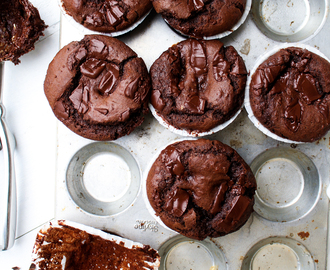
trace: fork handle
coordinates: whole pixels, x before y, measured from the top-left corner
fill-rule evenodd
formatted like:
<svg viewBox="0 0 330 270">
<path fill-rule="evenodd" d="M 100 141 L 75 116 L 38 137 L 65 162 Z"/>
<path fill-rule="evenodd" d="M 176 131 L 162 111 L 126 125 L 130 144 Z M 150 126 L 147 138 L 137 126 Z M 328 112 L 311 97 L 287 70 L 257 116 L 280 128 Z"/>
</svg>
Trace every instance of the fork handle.
<svg viewBox="0 0 330 270">
<path fill-rule="evenodd" d="M 6 250 L 12 247 L 14 243 L 15 236 L 16 230 L 17 208 L 16 187 L 16 183 L 14 165 L 14 149 L 15 141 L 13 136 L 9 130 L 5 122 L 3 117 L 4 113 L 4 108 L 0 102 L 0 129 L 1 149 L 3 153 L 4 165 L 4 173 L 0 185 L 1 186 L 0 191 L 0 231 L 1 235 L 0 240 L 0 247 L 2 250 Z"/>
<path fill-rule="evenodd" d="M 13 246 L 16 232 L 17 206 L 16 183 L 14 165 L 14 150 L 15 142 L 14 137 L 8 128 L 4 119 L 5 111 L 2 101 L 2 97 L 4 85 L 4 62 L 0 62 L 0 149 L 3 155 L 4 165 L 4 172 L 1 172 L 0 183 L 0 250 L 7 250 Z"/>
</svg>

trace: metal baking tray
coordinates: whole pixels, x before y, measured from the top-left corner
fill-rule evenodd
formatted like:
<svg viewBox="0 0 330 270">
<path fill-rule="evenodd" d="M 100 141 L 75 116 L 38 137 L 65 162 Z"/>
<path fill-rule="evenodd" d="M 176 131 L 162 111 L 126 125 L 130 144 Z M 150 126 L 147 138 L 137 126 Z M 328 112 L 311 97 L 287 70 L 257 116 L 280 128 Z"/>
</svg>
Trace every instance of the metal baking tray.
<svg viewBox="0 0 330 270">
<path fill-rule="evenodd" d="M 183 138 L 165 129 L 150 113 L 143 124 L 129 135 L 112 142 L 95 142 L 79 137 L 58 121 L 57 138 L 56 219 L 66 219 L 118 234 L 126 238 L 141 242 L 159 250 L 163 258 L 161 269 L 291 269 L 330 269 L 327 265 L 328 211 L 329 200 L 326 194 L 326 189 L 329 184 L 330 134 L 315 143 L 291 144 L 277 141 L 265 135 L 254 126 L 243 109 L 234 122 L 224 129 L 205 138 L 219 140 L 234 148 L 256 172 L 258 183 L 255 211 L 245 225 L 238 231 L 227 236 L 199 241 L 187 239 L 162 226 L 147 209 L 142 188 L 148 164 L 155 154 L 172 141 Z M 275 47 L 293 39 L 282 40 L 279 36 L 288 36 L 301 28 L 297 23 L 308 24 L 299 16 L 318 17 L 320 26 L 308 34 L 309 38 L 301 43 L 316 47 L 330 59 L 330 21 L 327 17 L 328 11 L 328 3 L 324 0 L 325 10 L 313 10 L 310 6 L 314 2 L 323 1 L 253 1 L 252 9 L 245 22 L 235 31 L 221 40 L 226 45 L 233 45 L 243 58 L 249 72 L 259 56 Z M 152 11 L 143 22 L 132 31 L 118 38 L 126 43 L 145 61 L 148 69 L 165 49 L 185 38 L 169 28 L 160 15 Z M 61 47 L 74 40 L 81 40 L 84 34 L 62 15 L 60 41 Z M 257 27 L 260 20 L 254 19 L 252 13 L 261 12 L 257 15 L 265 24 L 267 28 Z M 270 30 L 277 35 L 278 41 L 265 36 Z M 280 7 L 285 9 L 286 14 L 281 16 L 278 11 Z M 106 180 L 110 174 L 115 181 L 111 184 Z M 287 34 L 280 33 L 282 28 Z M 285 29 L 285 21 L 289 23 Z M 290 19 L 291 13 L 295 19 Z"/>
</svg>

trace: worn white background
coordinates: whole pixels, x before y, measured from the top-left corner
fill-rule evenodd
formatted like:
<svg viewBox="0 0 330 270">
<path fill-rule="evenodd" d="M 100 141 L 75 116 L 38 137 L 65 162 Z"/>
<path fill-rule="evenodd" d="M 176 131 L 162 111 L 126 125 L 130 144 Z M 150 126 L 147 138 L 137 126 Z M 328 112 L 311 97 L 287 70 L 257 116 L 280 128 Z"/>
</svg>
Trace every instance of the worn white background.
<svg viewBox="0 0 330 270">
<path fill-rule="evenodd" d="M 0 253 L 0 269 L 6 270 L 16 266 L 28 270 L 31 258 L 31 253 L 37 230 L 44 223 L 54 218 L 55 198 L 55 169 L 56 147 L 56 136 L 57 132 L 56 121 L 46 99 L 43 90 L 43 83 L 48 65 L 58 50 L 59 42 L 60 10 L 56 1 L 32 0 L 31 3 L 38 8 L 41 17 L 48 26 L 40 40 L 35 44 L 35 50 L 21 57 L 21 63 L 17 66 L 9 62 L 5 62 L 5 83 L 3 101 L 6 111 L 5 118 L 9 128 L 16 138 L 15 163 L 17 186 L 17 228 L 15 246 L 11 249 Z M 2 168 L 4 163 L 0 162 L 0 172 Z M 0 151 L 0 159 L 3 157 Z"/>
</svg>

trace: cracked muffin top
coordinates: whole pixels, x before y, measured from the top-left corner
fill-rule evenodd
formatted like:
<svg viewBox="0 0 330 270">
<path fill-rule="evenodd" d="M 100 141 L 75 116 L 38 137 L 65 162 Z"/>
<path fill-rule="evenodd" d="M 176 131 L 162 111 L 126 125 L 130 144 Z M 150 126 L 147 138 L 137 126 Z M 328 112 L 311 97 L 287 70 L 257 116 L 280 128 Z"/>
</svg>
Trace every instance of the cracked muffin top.
<svg viewBox="0 0 330 270">
<path fill-rule="evenodd" d="M 102 141 L 116 139 L 130 133 L 145 120 L 142 114 L 148 114 L 148 94 L 151 86 L 149 73 L 143 60 L 125 44 L 117 39 L 101 35 L 87 35 L 80 41 L 74 41 L 61 49 L 49 65 L 44 84 L 45 94 L 56 117 L 74 132 L 86 138 Z"/>
<path fill-rule="evenodd" d="M 145 15 L 151 10 L 152 6 L 150 0 L 124 0 L 120 1 L 114 0 L 61 0 L 65 11 L 76 21 L 85 27 L 91 30 L 106 33 L 112 33 L 125 30 L 141 19 Z"/>
<path fill-rule="evenodd" d="M 254 115 L 262 125 L 275 134 L 283 138 L 299 142 L 312 142 L 317 140 L 324 136 L 330 128 L 330 63 L 320 56 L 306 49 L 295 47 L 290 47 L 280 50 L 271 56 L 260 65 L 252 75 L 249 92 L 250 104 Z"/>
<path fill-rule="evenodd" d="M 152 65 L 150 71 L 152 83 L 151 103 L 163 120 L 176 128 L 192 133 L 208 132 L 215 127 L 229 120 L 238 112 L 242 105 L 244 100 L 244 95 L 247 77 L 247 71 L 243 60 L 234 47 L 230 46 L 225 47 L 219 40 L 203 40 L 187 39 L 171 47 L 160 56 Z"/>
<path fill-rule="evenodd" d="M 201 240 L 209 236 L 214 237 L 222 236 L 235 231 L 245 224 L 253 210 L 254 198 L 256 187 L 256 181 L 250 168 L 234 149 L 216 140 L 198 139 L 200 140 L 187 140 L 174 143 L 168 146 L 159 154 L 149 171 L 146 182 L 147 196 L 151 206 L 166 226 L 188 237 Z"/>
<path fill-rule="evenodd" d="M 173 28 L 183 34 L 192 37 L 200 38 L 212 36 L 222 33 L 229 30 L 230 31 L 243 15 L 246 5 L 246 0 L 152 0 L 152 3 L 157 13 L 160 13 L 165 21 Z"/>
</svg>

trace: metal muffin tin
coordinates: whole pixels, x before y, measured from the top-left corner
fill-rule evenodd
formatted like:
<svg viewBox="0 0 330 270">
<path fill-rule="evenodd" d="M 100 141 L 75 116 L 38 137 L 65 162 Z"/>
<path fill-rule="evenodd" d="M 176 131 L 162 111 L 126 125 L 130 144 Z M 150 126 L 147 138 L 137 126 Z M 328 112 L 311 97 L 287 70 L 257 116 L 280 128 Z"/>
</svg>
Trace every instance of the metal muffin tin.
<svg viewBox="0 0 330 270">
<path fill-rule="evenodd" d="M 89 213 L 102 216 L 107 216 L 119 214 L 131 206 L 137 197 L 140 190 L 141 182 L 141 174 L 139 166 L 133 156 L 126 149 L 119 145 L 111 142 L 96 142 L 85 146 L 78 151 L 72 158 L 67 168 L 66 181 L 68 191 L 71 197 L 80 208 Z"/>
<path fill-rule="evenodd" d="M 264 34 L 275 41 L 284 42 L 301 42 L 313 38 L 322 28 L 326 20 L 328 9 L 328 0 L 275 0 L 277 1 L 269 0 L 254 0 L 252 11 L 255 23 Z"/>
<path fill-rule="evenodd" d="M 283 222 L 294 221 L 302 218 L 310 212 L 315 206 L 319 199 L 322 184 L 316 167 L 311 159 L 302 152 L 298 150 L 284 147 L 276 147 L 268 150 L 262 153 L 255 158 L 251 164 L 251 168 L 257 180 L 257 189 L 255 197 L 255 201 L 254 210 L 262 217 L 268 220 L 279 222 Z"/>
<path fill-rule="evenodd" d="M 183 137 L 164 128 L 150 113 L 143 124 L 129 135 L 110 143 L 96 143 L 81 137 L 71 131 L 58 121 L 57 177 L 56 194 L 56 218 L 70 220 L 112 232 L 141 243 L 148 244 L 159 250 L 163 258 L 162 269 L 205 269 L 210 270 L 231 269 L 235 270 L 244 269 L 299 269 L 303 270 L 318 269 L 330 269 L 327 262 L 328 216 L 329 201 L 326 191 L 329 181 L 330 139 L 328 134 L 316 143 L 291 144 L 275 140 L 265 135 L 254 126 L 244 108 L 236 119 L 224 129 L 204 138 L 216 139 L 233 147 L 258 174 L 257 180 L 263 181 L 261 175 L 265 175 L 269 185 L 275 186 L 270 188 L 260 183 L 257 191 L 255 212 L 241 229 L 223 237 L 209 239 L 201 242 L 185 238 L 159 224 L 147 210 L 142 192 L 138 192 L 130 204 L 122 211 L 104 214 L 86 209 L 75 197 L 80 195 L 68 193 L 80 191 L 69 187 L 67 176 L 71 159 L 85 147 L 93 149 L 100 146 L 99 152 L 113 152 L 107 145 L 115 145 L 126 150 L 142 172 L 142 175 L 146 173 L 147 165 L 156 153 L 166 145 Z M 226 46 L 233 45 L 243 58 L 248 71 L 252 69 L 258 57 L 262 54 L 283 43 L 279 42 L 274 36 L 268 37 L 257 26 L 258 18 L 254 18 L 256 7 L 277 3 L 276 13 L 283 14 L 278 10 L 290 4 L 293 9 L 297 5 L 299 11 L 291 12 L 297 22 L 297 15 L 306 16 L 299 10 L 307 6 L 311 11 L 314 3 L 324 3 L 320 15 L 321 23 L 308 38 L 304 38 L 304 43 L 317 48 L 329 58 L 330 28 L 330 19 L 326 20 L 328 12 L 328 1 L 296 1 L 292 0 L 278 1 L 252 1 L 252 11 L 244 23 L 235 31 L 221 40 Z M 118 38 L 132 48 L 146 63 L 148 69 L 161 53 L 184 38 L 169 28 L 161 17 L 152 11 L 144 21 L 133 31 Z M 83 39 L 83 33 L 77 31 L 63 16 L 61 22 L 61 47 L 72 41 Z M 102 187 L 106 186 L 110 189 L 109 185 L 96 179 L 87 184 L 87 191 L 101 202 L 112 203 L 103 192 Z M 284 218 L 281 212 L 293 206 L 293 215 Z M 101 165 L 95 164 L 86 168 L 91 171 Z M 302 197 L 307 208 L 303 211 L 301 201 Z M 288 38 L 282 41 L 297 41 Z M 265 206 L 274 211 L 269 213 Z M 306 187 L 309 193 L 304 195 Z M 269 166 L 274 173 L 269 173 Z M 285 22 L 279 20 L 279 25 Z M 275 219 L 275 213 L 280 217 Z"/>
</svg>

